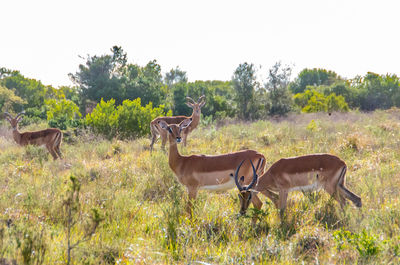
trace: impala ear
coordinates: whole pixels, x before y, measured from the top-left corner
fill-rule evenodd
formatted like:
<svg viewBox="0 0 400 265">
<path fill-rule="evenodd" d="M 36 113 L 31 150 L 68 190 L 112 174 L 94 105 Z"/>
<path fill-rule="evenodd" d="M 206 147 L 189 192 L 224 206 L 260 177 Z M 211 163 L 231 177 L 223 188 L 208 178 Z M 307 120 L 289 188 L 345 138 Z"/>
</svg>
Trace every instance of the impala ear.
<svg viewBox="0 0 400 265">
<path fill-rule="evenodd" d="M 158 123 L 162 129 L 167 130 L 169 130 L 168 124 L 163 120 L 159 120 L 161 121 L 158 121 Z"/>
<path fill-rule="evenodd" d="M 192 122 L 192 118 L 190 118 L 183 120 L 179 125 L 180 129 L 183 129 L 189 126 Z"/>
</svg>

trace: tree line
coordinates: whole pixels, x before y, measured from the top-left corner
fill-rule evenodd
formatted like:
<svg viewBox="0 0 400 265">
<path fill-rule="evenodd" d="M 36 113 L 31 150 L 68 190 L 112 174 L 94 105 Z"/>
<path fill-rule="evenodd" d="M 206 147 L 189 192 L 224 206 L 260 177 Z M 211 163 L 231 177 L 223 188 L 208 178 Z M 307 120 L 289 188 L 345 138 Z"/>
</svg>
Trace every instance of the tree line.
<svg viewBox="0 0 400 265">
<path fill-rule="evenodd" d="M 0 67 L 0 111 L 18 112 L 24 109 L 27 117 L 24 122 L 29 123 L 47 119 L 50 126 L 65 129 L 70 126 L 75 127 L 86 123 L 96 126 L 94 121 L 101 122 L 104 115 L 115 116 L 106 127 L 122 127 L 127 125 L 119 125 L 115 123 L 118 119 L 115 113 L 127 115 L 127 111 L 135 109 L 137 115 L 145 115 L 146 120 L 136 121 L 135 130 L 139 136 L 149 132 L 142 125 L 157 115 L 190 115 L 192 110 L 185 105 L 186 95 L 195 98 L 205 94 L 207 103 L 202 110 L 202 114 L 212 120 L 223 119 L 227 117 L 245 119 L 263 119 L 277 115 L 285 115 L 291 112 L 320 112 L 347 111 L 351 109 L 358 109 L 362 111 L 369 111 L 400 106 L 400 91 L 399 78 L 394 74 L 381 75 L 369 72 L 365 75 L 347 79 L 330 70 L 316 68 L 303 70 L 291 81 L 292 67 L 277 62 L 265 74 L 253 64 L 245 62 L 237 67 L 228 81 L 200 81 L 188 82 L 187 73 L 178 67 L 172 69 L 164 75 L 157 61 L 153 60 L 142 66 L 128 62 L 128 55 L 121 47 L 113 46 L 108 54 L 87 56 L 84 64 L 79 65 L 78 72 L 68 74 L 75 85 L 56 88 L 44 85 L 41 81 L 23 76 L 19 71 Z M 258 78 L 260 73 L 267 76 L 263 81 Z M 90 116 L 85 115 L 95 109 Z M 125 135 L 123 131 L 117 134 Z M 106 110 L 111 113 L 100 112 Z"/>
</svg>

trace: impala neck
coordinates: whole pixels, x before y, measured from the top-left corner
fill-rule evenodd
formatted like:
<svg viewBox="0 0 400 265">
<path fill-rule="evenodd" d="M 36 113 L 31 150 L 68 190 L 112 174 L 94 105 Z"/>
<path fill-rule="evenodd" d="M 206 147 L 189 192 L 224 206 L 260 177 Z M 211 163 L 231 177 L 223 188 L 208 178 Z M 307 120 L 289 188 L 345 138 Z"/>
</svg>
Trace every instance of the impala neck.
<svg viewBox="0 0 400 265">
<path fill-rule="evenodd" d="M 18 125 L 15 129 L 14 127 L 12 132 L 13 134 L 13 139 L 14 139 L 16 143 L 20 144 L 21 136 L 21 134 L 18 129 Z"/>
<path fill-rule="evenodd" d="M 174 172 L 176 168 L 178 163 L 182 156 L 180 154 L 178 150 L 176 139 L 170 135 L 169 136 L 169 146 L 170 144 L 169 151 L 169 164 L 172 170 L 173 168 Z"/>
<path fill-rule="evenodd" d="M 259 191 L 263 191 L 267 188 L 273 189 L 275 186 L 274 180 L 274 176 L 267 171 L 267 172 L 262 175 L 257 182 L 257 183 L 253 189 L 254 190 Z"/>
<path fill-rule="evenodd" d="M 199 114 L 195 114 L 197 113 L 193 110 L 193 112 L 191 116 L 192 120 L 192 121 L 190 125 L 191 128 L 196 128 L 199 123 L 200 120 L 201 112 Z"/>
</svg>

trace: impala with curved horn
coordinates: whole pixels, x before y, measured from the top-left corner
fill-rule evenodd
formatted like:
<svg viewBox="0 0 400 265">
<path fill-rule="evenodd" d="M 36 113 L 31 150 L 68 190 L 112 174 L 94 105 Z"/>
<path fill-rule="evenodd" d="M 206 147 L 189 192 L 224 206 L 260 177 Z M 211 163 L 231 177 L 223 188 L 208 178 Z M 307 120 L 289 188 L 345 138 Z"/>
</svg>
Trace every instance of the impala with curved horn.
<svg viewBox="0 0 400 265">
<path fill-rule="evenodd" d="M 18 129 L 18 124 L 22 119 L 22 115 L 26 112 L 21 112 L 14 118 L 7 112 L 4 113 L 6 120 L 10 122 L 13 132 L 13 137 L 16 143 L 22 146 L 31 145 L 35 145 L 39 146 L 44 144 L 52 156 L 55 161 L 58 158 L 62 158 L 62 155 L 60 151 L 60 146 L 62 141 L 63 135 L 59 129 L 55 128 L 51 128 L 38 131 L 20 133 Z"/>
<path fill-rule="evenodd" d="M 257 174 L 253 171 L 253 181 L 247 187 L 243 187 L 238 180 L 238 174 L 241 164 L 239 164 L 235 174 L 235 181 L 236 185 L 239 190 L 239 195 L 241 207 L 239 212 L 243 214 L 247 211 L 248 205 L 253 193 L 260 192 L 278 192 L 279 196 L 276 194 L 270 198 L 281 211 L 282 214 L 286 206 L 288 194 L 291 191 L 298 190 L 307 191 L 323 189 L 336 199 L 340 204 L 342 208 L 345 204 L 347 199 L 351 200 L 357 207 L 362 207 L 361 198 L 350 191 L 345 186 L 345 176 L 347 168 L 346 163 L 336 156 L 328 154 L 313 154 L 303 156 L 281 159 L 273 164 L 263 175 L 258 178 Z"/>
<path fill-rule="evenodd" d="M 150 122 L 150 127 L 152 138 L 151 144 L 150 145 L 150 149 L 153 150 L 153 146 L 157 139 L 157 136 L 160 135 L 162 142 L 162 149 L 164 150 L 168 135 L 165 131 L 161 129 L 159 125 L 159 121 L 163 120 L 168 124 L 178 124 L 184 120 L 190 118 L 192 119 L 192 123 L 182 132 L 184 146 L 186 146 L 187 138 L 188 134 L 194 130 L 198 126 L 200 119 L 201 112 L 201 108 L 205 105 L 205 96 L 203 95 L 198 98 L 197 104 L 191 97 L 186 97 L 187 100 L 186 105 L 193 109 L 192 115 L 190 117 L 186 116 L 177 116 L 163 117 L 159 117 Z"/>
<path fill-rule="evenodd" d="M 191 118 L 183 120 L 180 124 L 168 124 L 162 120 L 158 121 L 160 127 L 168 134 L 169 144 L 169 166 L 175 174 L 179 182 L 187 188 L 189 200 L 187 206 L 187 210 L 191 213 L 193 200 L 197 197 L 197 194 L 200 189 L 215 191 L 225 191 L 235 187 L 234 173 L 236 169 L 236 165 L 242 160 L 247 159 L 247 163 L 241 162 L 242 168 L 236 172 L 244 175 L 243 182 L 247 183 L 251 182 L 251 168 L 250 161 L 257 162 L 257 168 L 252 170 L 259 173 L 263 172 L 265 165 L 265 157 L 256 151 L 252 150 L 246 150 L 220 155 L 199 155 L 181 156 L 178 150 L 177 143 L 181 143 L 181 132 L 191 124 Z M 257 209 L 261 209 L 262 203 L 255 194 L 251 199 L 252 202 Z"/>
</svg>

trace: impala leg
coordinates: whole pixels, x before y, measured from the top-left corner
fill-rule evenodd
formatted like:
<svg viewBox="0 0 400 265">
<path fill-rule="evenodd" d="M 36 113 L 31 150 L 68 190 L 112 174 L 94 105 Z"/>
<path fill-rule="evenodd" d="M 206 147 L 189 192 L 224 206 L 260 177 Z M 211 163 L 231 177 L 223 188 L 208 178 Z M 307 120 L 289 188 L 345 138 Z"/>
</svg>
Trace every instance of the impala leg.
<svg viewBox="0 0 400 265">
<path fill-rule="evenodd" d="M 361 198 L 347 189 L 346 187 L 342 186 L 339 183 L 338 188 L 338 192 L 343 199 L 344 200 L 346 198 L 350 200 L 354 203 L 356 207 L 361 207 L 362 205 Z"/>
<path fill-rule="evenodd" d="M 253 205 L 257 210 L 261 210 L 262 206 L 262 202 L 258 197 L 256 193 L 253 193 L 252 196 L 251 201 Z M 252 220 L 253 224 L 255 224 L 257 220 L 257 216 L 253 216 Z"/>
<path fill-rule="evenodd" d="M 361 207 L 362 205 L 361 198 L 352 192 L 347 189 L 344 185 L 345 181 L 345 175 L 348 167 L 344 167 L 341 172 L 338 180 L 338 184 L 336 186 L 336 191 L 335 191 L 338 197 L 339 197 L 338 200 L 342 207 L 344 206 L 346 202 L 345 199 L 348 199 L 352 201 L 356 206 L 357 207 Z"/>
<path fill-rule="evenodd" d="M 165 150 L 165 147 L 168 135 L 164 134 L 160 134 L 161 140 L 162 140 L 162 144 L 161 146 L 162 150 L 166 151 Z"/>
<path fill-rule="evenodd" d="M 60 146 L 62 141 L 63 136 L 61 132 L 57 134 L 52 146 L 53 148 L 53 150 L 57 155 L 60 159 L 62 159 L 62 155 L 60 150 Z"/>
<path fill-rule="evenodd" d="M 46 147 L 48 151 L 49 151 L 52 156 L 55 161 L 58 157 L 56 153 L 53 149 L 52 145 L 50 144 L 46 144 Z"/>
<path fill-rule="evenodd" d="M 186 148 L 187 142 L 187 138 L 188 134 L 187 133 L 183 133 L 182 138 L 183 136 L 183 144 Z"/>
<path fill-rule="evenodd" d="M 262 194 L 270 199 L 274 204 L 276 208 L 279 208 L 279 199 L 278 195 L 273 192 L 272 192 L 269 190 L 264 190 L 266 191 L 261 191 Z"/>
<path fill-rule="evenodd" d="M 55 150 L 61 160 L 63 158 L 62 155 L 61 151 L 60 150 L 60 145 L 59 145 L 55 147 Z"/>
<path fill-rule="evenodd" d="M 153 146 L 157 139 L 157 133 L 155 131 L 151 130 L 152 139 L 151 142 L 150 147 L 150 151 L 153 151 Z"/>
<path fill-rule="evenodd" d="M 191 218 L 192 217 L 193 209 L 193 205 L 197 196 L 198 190 L 197 188 L 188 188 L 188 201 L 186 209 L 186 210 L 189 214 Z"/>
<path fill-rule="evenodd" d="M 286 190 L 281 190 L 279 193 L 279 205 L 280 213 L 281 217 L 283 217 L 286 207 L 287 203 L 288 191 Z"/>
</svg>

